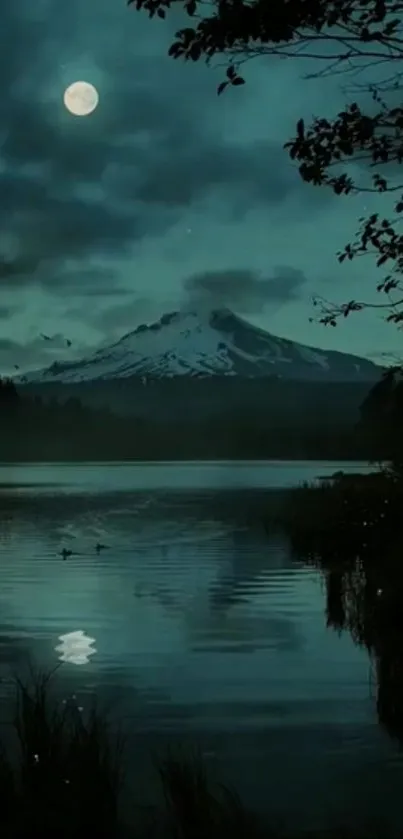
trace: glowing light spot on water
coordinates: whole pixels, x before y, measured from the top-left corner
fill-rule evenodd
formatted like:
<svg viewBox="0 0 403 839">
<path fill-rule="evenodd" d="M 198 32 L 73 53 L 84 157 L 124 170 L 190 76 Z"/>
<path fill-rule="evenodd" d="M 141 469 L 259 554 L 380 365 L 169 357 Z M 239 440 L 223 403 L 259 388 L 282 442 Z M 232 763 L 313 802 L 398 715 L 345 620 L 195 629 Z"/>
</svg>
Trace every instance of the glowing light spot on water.
<svg viewBox="0 0 403 839">
<path fill-rule="evenodd" d="M 95 654 L 97 650 L 92 646 L 95 642 L 95 639 L 87 636 L 83 630 L 72 632 L 59 636 L 60 644 L 55 647 L 55 651 L 59 653 L 58 660 L 79 666 L 89 663 L 91 656 Z M 76 699 L 76 695 L 73 695 L 72 699 Z"/>
</svg>

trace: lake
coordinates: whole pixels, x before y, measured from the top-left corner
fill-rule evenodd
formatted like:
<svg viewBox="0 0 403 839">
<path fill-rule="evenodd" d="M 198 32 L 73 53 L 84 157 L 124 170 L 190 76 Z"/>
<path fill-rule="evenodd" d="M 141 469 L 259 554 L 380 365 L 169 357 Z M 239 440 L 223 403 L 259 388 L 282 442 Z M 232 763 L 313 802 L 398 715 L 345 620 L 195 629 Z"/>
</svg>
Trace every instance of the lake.
<svg viewBox="0 0 403 839">
<path fill-rule="evenodd" d="M 2 722 L 7 723 L 13 671 L 23 672 L 30 657 L 47 668 L 65 660 L 56 677 L 63 693 L 75 692 L 83 708 L 94 693 L 121 720 L 128 737 L 128 773 L 132 796 L 144 802 L 153 799 L 154 783 L 150 750 L 178 743 L 199 745 L 213 776 L 236 786 L 245 802 L 280 826 L 308 829 L 328 825 L 372 826 L 378 818 L 381 824 L 402 827 L 401 808 L 403 765 L 400 750 L 378 726 L 369 656 L 346 633 L 339 635 L 326 627 L 324 587 L 321 573 L 292 557 L 287 533 L 266 531 L 262 523 L 274 492 L 338 470 L 367 471 L 365 464 L 278 462 L 238 463 L 0 464 L 0 687 Z M 73 551 L 64 562 L 61 550 Z M 97 542 L 107 546 L 97 553 Z"/>
</svg>

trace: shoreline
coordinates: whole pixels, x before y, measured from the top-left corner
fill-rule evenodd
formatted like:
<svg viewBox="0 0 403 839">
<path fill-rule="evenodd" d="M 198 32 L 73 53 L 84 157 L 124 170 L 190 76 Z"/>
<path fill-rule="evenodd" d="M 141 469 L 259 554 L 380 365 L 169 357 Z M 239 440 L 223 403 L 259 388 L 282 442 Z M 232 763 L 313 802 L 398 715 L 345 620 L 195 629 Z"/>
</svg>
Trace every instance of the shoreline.
<svg viewBox="0 0 403 839">
<path fill-rule="evenodd" d="M 230 458 L 222 456 L 190 457 L 179 457 L 169 457 L 163 458 L 159 457 L 146 459 L 140 458 L 107 458 L 97 457 L 60 459 L 55 457 L 51 459 L 25 458 L 21 459 L 0 459 L 0 465 L 7 465 L 14 464 L 19 465 L 44 463 L 49 464 L 76 464 L 85 463 L 108 464 L 178 464 L 187 463 L 191 464 L 200 463 L 255 463 L 259 464 L 278 463 L 293 463 L 297 464 L 306 463 L 338 464 L 342 463 L 349 464 L 360 464 L 370 467 L 370 461 L 356 457 L 334 458 L 326 458 L 318 456 L 307 456 L 301 457 L 283 456 L 279 457 L 273 456 L 260 457 L 252 456 L 248 457 Z M 380 468 L 374 466 L 374 473 Z"/>
</svg>

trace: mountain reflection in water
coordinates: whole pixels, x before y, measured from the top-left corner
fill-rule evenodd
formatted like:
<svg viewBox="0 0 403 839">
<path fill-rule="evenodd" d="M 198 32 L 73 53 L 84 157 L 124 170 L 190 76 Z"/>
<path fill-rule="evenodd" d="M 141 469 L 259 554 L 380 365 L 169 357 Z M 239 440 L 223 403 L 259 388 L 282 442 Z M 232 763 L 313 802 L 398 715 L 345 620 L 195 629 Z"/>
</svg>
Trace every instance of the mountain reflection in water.
<svg viewBox="0 0 403 839">
<path fill-rule="evenodd" d="M 288 825 L 312 829 L 335 819 L 344 824 L 353 813 L 356 823 L 364 827 L 374 817 L 398 827 L 403 769 L 398 747 L 402 734 L 400 728 L 402 649 L 400 624 L 387 618 L 400 612 L 400 588 L 387 592 L 387 577 L 348 557 L 342 567 L 297 546 L 289 532 L 263 526 L 269 505 L 282 505 L 282 491 L 264 491 L 262 472 L 232 491 L 227 473 L 220 488 L 217 468 L 213 483 L 194 475 L 193 487 L 175 486 L 175 465 L 161 465 L 160 489 L 155 465 L 152 479 L 137 466 L 114 486 L 116 467 L 92 466 L 90 479 L 83 466 L 72 467 L 57 487 L 58 466 L 49 466 L 46 481 L 39 479 L 36 465 L 26 467 L 25 488 L 1 490 L 3 515 L 0 524 L 0 693 L 5 710 L 10 696 L 12 669 L 23 667 L 31 655 L 41 665 L 52 668 L 58 661 L 60 636 L 90 639 L 94 653 L 78 667 L 66 656 L 57 676 L 62 694 L 74 690 L 83 706 L 94 693 L 121 719 L 128 735 L 129 771 L 138 797 L 148 799 L 153 785 L 150 750 L 177 742 L 200 745 L 212 772 L 226 782 L 235 785 L 247 803 Z M 64 548 L 73 552 L 64 562 L 59 554 Z M 97 543 L 108 545 L 108 550 L 96 552 Z M 308 464 L 305 472 L 310 478 L 313 466 Z M 287 465 L 286 487 L 292 467 Z M 300 481 L 303 465 L 295 473 Z"/>
</svg>

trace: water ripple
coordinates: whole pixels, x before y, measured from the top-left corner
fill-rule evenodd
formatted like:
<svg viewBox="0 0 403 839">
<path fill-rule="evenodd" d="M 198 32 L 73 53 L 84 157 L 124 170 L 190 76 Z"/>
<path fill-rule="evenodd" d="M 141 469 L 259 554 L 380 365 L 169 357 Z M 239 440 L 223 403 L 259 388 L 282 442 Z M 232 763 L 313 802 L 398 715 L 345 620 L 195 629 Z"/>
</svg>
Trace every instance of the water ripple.
<svg viewBox="0 0 403 839">
<path fill-rule="evenodd" d="M 59 645 L 76 638 L 76 656 L 65 654 L 60 676 L 63 689 L 81 692 L 83 706 L 96 689 L 101 698 L 115 701 L 133 736 L 201 738 L 207 754 L 222 762 L 228 782 L 237 783 L 256 805 L 267 801 L 266 776 L 270 779 L 273 800 L 287 808 L 284 788 L 295 784 L 294 808 L 303 820 L 318 796 L 349 807 L 361 797 L 359 777 L 364 779 L 373 801 L 385 802 L 385 786 L 374 784 L 381 772 L 388 778 L 388 796 L 403 780 L 401 759 L 378 730 L 366 652 L 354 646 L 349 635 L 338 636 L 326 629 L 322 584 L 318 573 L 291 558 L 286 534 L 273 533 L 269 538 L 260 523 L 269 495 L 255 490 L 262 481 L 263 469 L 241 492 L 238 471 L 234 489 L 226 476 L 223 489 L 206 488 L 206 473 L 192 478 L 188 467 L 165 474 L 159 488 L 157 465 L 143 469 L 145 488 L 141 489 L 139 469 L 92 466 L 82 480 L 82 467 L 33 466 L 15 468 L 23 490 L 13 495 L 3 486 L 4 503 L 13 513 L 0 523 L 0 696 L 6 697 L 11 689 L 10 670 L 34 654 L 45 666 L 54 666 L 61 654 Z M 282 469 L 276 464 L 276 482 L 285 484 L 293 477 L 289 464 Z M 177 476 L 181 491 L 169 491 Z M 252 470 L 251 464 L 243 468 L 243 481 Z M 64 560 L 59 554 L 64 549 L 74 552 Z M 97 542 L 109 546 L 97 552 Z M 134 755 L 144 760 L 138 745 Z M 190 492 L 185 483 L 199 485 Z M 55 474 L 63 486 L 58 492 Z M 91 639 L 91 656 L 85 645 Z M 245 779 L 245 760 L 250 770 Z"/>
</svg>

